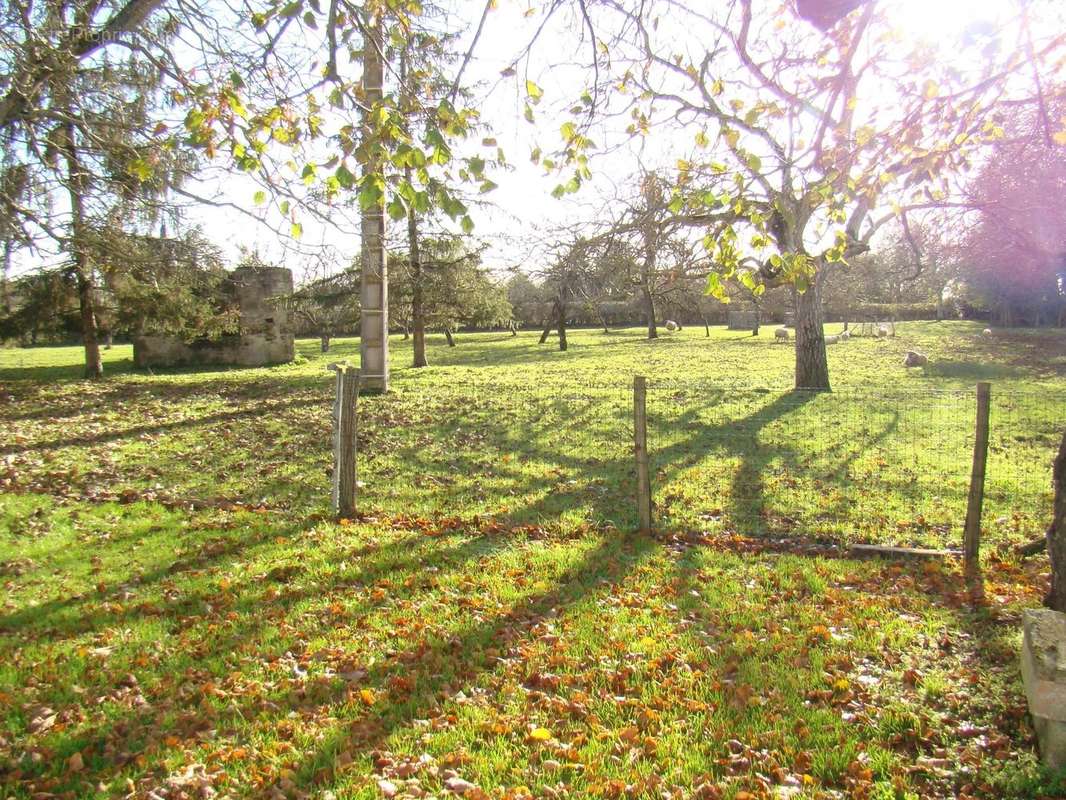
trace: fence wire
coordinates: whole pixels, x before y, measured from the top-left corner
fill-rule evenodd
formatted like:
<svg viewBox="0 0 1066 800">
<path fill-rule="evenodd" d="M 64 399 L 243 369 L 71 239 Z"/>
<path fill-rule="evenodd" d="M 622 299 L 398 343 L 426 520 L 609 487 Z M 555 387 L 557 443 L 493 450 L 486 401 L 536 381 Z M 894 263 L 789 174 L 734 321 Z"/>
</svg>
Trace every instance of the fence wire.
<svg viewBox="0 0 1066 800">
<path fill-rule="evenodd" d="M 866 541 L 907 546 L 959 547 L 965 519 L 975 439 L 976 395 L 974 391 L 841 390 L 829 393 L 735 387 L 690 391 L 671 387 L 649 387 L 649 441 L 659 522 L 666 528 L 728 530 L 753 535 L 803 535 L 843 541 Z M 1066 418 L 1066 396 L 1036 393 L 997 393 L 993 387 L 983 529 L 997 542 L 1013 542 L 1040 535 L 1049 518 L 1051 505 L 1050 468 L 1057 441 L 1055 427 Z"/>
<path fill-rule="evenodd" d="M 632 399 L 628 386 L 537 386 L 522 385 L 451 389 L 446 392 L 397 395 L 384 405 L 367 404 L 369 419 L 361 417 L 359 467 L 363 502 L 392 512 L 454 516 L 489 515 L 509 525 L 543 525 L 572 528 L 584 525 L 613 526 L 623 530 L 634 527 L 632 448 Z M 391 419 L 373 419 L 374 413 L 390 413 Z"/>
<path fill-rule="evenodd" d="M 646 392 L 655 528 L 666 531 L 733 531 L 749 535 L 800 535 L 837 541 L 864 541 L 913 546 L 959 547 L 965 517 L 973 453 L 976 401 L 975 390 L 846 389 L 825 393 L 714 384 L 652 383 Z M 509 525 L 637 527 L 632 386 L 606 383 L 601 385 L 531 385 L 451 387 L 444 393 L 398 393 L 360 409 L 360 505 L 416 515 L 491 516 Z M 1066 393 L 999 390 L 993 385 L 983 528 L 990 543 L 1018 543 L 1042 534 L 1051 510 L 1050 467 L 1066 416 Z"/>
</svg>

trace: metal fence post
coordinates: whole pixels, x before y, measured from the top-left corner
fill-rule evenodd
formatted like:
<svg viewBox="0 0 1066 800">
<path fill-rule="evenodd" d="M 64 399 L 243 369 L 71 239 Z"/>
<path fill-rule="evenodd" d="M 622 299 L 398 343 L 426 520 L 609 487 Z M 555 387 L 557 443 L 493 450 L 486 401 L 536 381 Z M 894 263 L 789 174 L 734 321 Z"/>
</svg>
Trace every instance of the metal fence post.
<svg viewBox="0 0 1066 800">
<path fill-rule="evenodd" d="M 977 406 L 974 449 L 963 544 L 964 573 L 972 600 L 978 600 L 984 595 L 979 562 L 980 536 L 989 435 L 990 395 L 990 382 L 979 382 L 977 386 Z"/>
<path fill-rule="evenodd" d="M 645 534 L 650 533 L 652 525 L 652 509 L 649 458 L 647 446 L 646 381 L 645 376 L 635 376 L 633 388 L 634 430 L 634 447 L 637 484 L 636 498 L 640 532 Z"/>
<path fill-rule="evenodd" d="M 360 372 L 348 363 L 329 365 L 336 373 L 336 393 L 334 409 L 333 446 L 332 510 L 339 518 L 354 516 L 356 508 L 356 471 L 357 405 L 360 383 Z"/>
</svg>

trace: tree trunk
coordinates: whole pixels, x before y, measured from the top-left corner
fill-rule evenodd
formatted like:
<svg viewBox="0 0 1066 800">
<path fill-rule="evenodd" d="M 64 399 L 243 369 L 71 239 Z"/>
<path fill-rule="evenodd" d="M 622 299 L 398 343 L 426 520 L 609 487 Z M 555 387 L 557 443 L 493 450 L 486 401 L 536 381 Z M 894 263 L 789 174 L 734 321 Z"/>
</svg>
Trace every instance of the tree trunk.
<svg viewBox="0 0 1066 800">
<path fill-rule="evenodd" d="M 795 309 L 795 388 L 830 390 L 830 385 L 824 331 L 824 318 L 821 300 L 821 291 L 824 272 L 819 268 L 810 286 L 802 294 L 793 288 L 793 294 Z"/>
<path fill-rule="evenodd" d="M 754 323 L 752 333 L 753 337 L 759 336 L 760 330 L 760 313 L 757 308 L 754 315 Z"/>
<path fill-rule="evenodd" d="M 417 368 L 428 367 L 428 360 L 426 354 L 425 332 L 426 330 L 424 300 L 422 280 L 423 272 L 420 255 L 419 236 L 415 212 L 412 204 L 408 211 L 408 229 L 409 251 L 412 279 L 412 299 L 413 353 L 413 366 Z M 405 167 L 405 173 L 410 183 L 410 167 Z M 455 346 L 451 340 L 449 331 L 449 346 Z"/>
<path fill-rule="evenodd" d="M 656 339 L 658 335 L 655 318 L 655 313 L 654 298 L 644 279 L 642 277 L 642 287 L 641 287 L 647 327 L 647 339 Z"/>
<path fill-rule="evenodd" d="M 565 315 L 565 308 L 558 297 L 553 302 L 553 304 L 545 323 L 539 342 L 543 345 L 547 340 L 553 327 L 557 324 L 560 316 Z"/>
<path fill-rule="evenodd" d="M 331 335 L 323 333 L 324 334 L 320 334 L 320 345 L 322 353 L 328 353 L 330 349 L 331 343 Z"/>
<path fill-rule="evenodd" d="M 512 337 L 518 337 L 518 324 L 512 320 L 509 324 L 510 333 Z"/>
<path fill-rule="evenodd" d="M 64 148 L 67 167 L 67 186 L 71 207 L 71 237 L 70 246 L 78 292 L 80 317 L 85 358 L 85 377 L 92 379 L 102 378 L 103 372 L 98 336 L 91 267 L 85 248 L 85 225 L 84 194 L 86 187 L 86 176 L 79 162 L 73 124 L 66 123 Z"/>
<path fill-rule="evenodd" d="M 0 285 L 0 303 L 2 303 L 2 309 L 5 314 L 10 314 L 12 307 L 10 285 L 9 278 L 12 264 L 12 260 L 14 245 L 13 239 L 9 236 L 4 242 L 3 249 L 3 264 L 2 285 Z"/>
<path fill-rule="evenodd" d="M 554 322 L 554 307 L 553 312 L 546 322 L 539 340 L 539 344 L 544 344 L 548 338 Z"/>
<path fill-rule="evenodd" d="M 705 336 L 709 338 L 711 335 L 708 319 L 705 315 L 701 315 L 703 323 L 705 330 Z"/>
<path fill-rule="evenodd" d="M 446 327 L 444 330 L 446 340 L 449 347 L 455 347 L 456 345 L 453 335 L 450 329 Z"/>
<path fill-rule="evenodd" d="M 79 305 L 83 344 L 85 353 L 85 377 L 92 379 L 100 379 L 103 375 L 102 361 L 99 344 L 92 281 L 86 273 L 86 265 L 76 258 L 75 275 L 77 282 Z"/>
<path fill-rule="evenodd" d="M 568 348 L 566 326 L 566 306 L 565 302 L 560 302 L 558 306 L 557 322 L 559 335 L 559 350 L 565 352 Z"/>
<path fill-rule="evenodd" d="M 1054 500 L 1052 522 L 1047 532 L 1047 546 L 1051 567 L 1052 578 L 1050 590 L 1045 600 L 1045 606 L 1057 611 L 1066 612 L 1066 434 L 1064 434 L 1053 468 Z"/>
<path fill-rule="evenodd" d="M 110 330 L 108 330 L 105 335 L 105 349 L 110 350 L 113 346 L 113 332 Z"/>
<path fill-rule="evenodd" d="M 609 328 L 605 317 L 599 305 L 594 305 L 594 309 L 596 314 L 603 329 L 603 334 L 609 334 Z"/>
</svg>

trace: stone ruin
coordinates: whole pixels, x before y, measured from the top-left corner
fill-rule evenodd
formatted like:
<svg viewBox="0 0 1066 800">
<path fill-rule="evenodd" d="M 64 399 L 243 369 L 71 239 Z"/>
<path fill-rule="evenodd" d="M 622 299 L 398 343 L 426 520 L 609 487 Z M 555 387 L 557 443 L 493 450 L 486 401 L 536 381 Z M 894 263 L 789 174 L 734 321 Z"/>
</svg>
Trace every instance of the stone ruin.
<svg viewBox="0 0 1066 800">
<path fill-rule="evenodd" d="M 143 335 L 134 337 L 134 365 L 139 368 L 190 366 L 260 366 L 290 362 L 295 358 L 294 337 L 289 324 L 288 311 L 284 303 L 277 303 L 276 298 L 290 296 L 293 290 L 292 270 L 275 267 L 263 268 L 243 267 L 233 271 L 231 278 L 235 287 L 239 310 L 239 334 L 210 339 L 206 338 L 187 342 L 178 337 L 163 335 Z"/>
<path fill-rule="evenodd" d="M 757 316 L 756 311 L 730 309 L 727 313 L 727 330 L 745 330 L 750 331 L 754 329 L 756 324 Z"/>
</svg>

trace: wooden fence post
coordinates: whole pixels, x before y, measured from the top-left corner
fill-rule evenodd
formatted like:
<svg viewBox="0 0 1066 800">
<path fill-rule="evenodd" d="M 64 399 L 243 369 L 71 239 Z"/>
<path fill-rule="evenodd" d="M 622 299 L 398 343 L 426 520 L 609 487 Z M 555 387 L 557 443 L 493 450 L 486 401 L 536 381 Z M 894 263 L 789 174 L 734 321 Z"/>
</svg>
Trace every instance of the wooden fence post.
<svg viewBox="0 0 1066 800">
<path fill-rule="evenodd" d="M 635 376 L 633 388 L 634 426 L 634 447 L 637 484 L 636 502 L 637 502 L 640 532 L 645 534 L 650 533 L 652 525 L 652 508 L 649 461 L 647 446 L 646 379 L 642 376 Z"/>
<path fill-rule="evenodd" d="M 332 510 L 340 519 L 354 516 L 356 508 L 356 468 L 357 404 L 360 382 L 360 371 L 348 363 L 329 365 L 336 373 L 336 394 L 334 408 L 332 498 Z"/>
<path fill-rule="evenodd" d="M 963 545 L 964 572 L 972 602 L 983 598 L 983 584 L 981 576 L 979 557 L 980 543 L 980 533 L 989 438 L 990 388 L 989 382 L 979 382 L 977 386 L 977 407 L 974 449 Z"/>
</svg>

